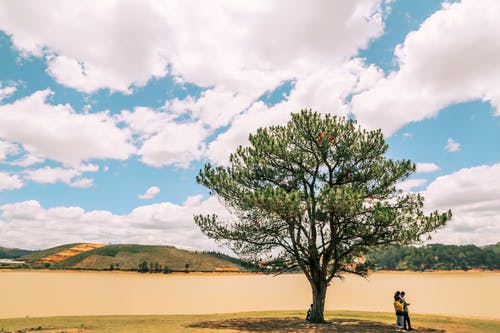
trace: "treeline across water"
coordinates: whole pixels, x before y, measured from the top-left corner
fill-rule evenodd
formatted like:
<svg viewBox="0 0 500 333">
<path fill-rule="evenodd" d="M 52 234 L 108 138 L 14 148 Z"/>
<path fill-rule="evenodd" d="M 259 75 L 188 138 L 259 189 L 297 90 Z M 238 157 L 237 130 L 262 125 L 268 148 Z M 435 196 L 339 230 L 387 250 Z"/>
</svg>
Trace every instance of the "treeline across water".
<svg viewBox="0 0 500 333">
<path fill-rule="evenodd" d="M 500 269 L 500 242 L 496 244 L 480 247 L 473 245 L 454 245 L 432 244 L 420 247 L 407 246 L 383 248 L 372 252 L 367 255 L 367 263 L 369 268 L 373 270 L 410 270 L 415 271 L 438 270 L 465 270 L 476 269 L 493 270 Z"/>
</svg>

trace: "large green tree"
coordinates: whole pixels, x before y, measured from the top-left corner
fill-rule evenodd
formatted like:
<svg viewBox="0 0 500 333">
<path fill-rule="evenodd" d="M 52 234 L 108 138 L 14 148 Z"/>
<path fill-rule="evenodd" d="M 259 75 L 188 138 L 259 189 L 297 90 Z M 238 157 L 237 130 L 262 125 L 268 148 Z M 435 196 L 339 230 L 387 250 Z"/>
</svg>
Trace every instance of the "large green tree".
<svg viewBox="0 0 500 333">
<path fill-rule="evenodd" d="M 250 146 L 238 148 L 230 157 L 230 166 L 213 166 L 207 163 L 196 180 L 211 190 L 234 215 L 234 219 L 222 220 L 216 215 L 195 215 L 195 221 L 203 233 L 225 245 L 244 258 L 281 265 L 284 270 L 300 267 L 311 285 L 313 305 L 311 321 L 319 323 L 324 322 L 324 308 L 327 288 L 334 278 L 350 273 L 366 276 L 368 270 L 360 259 L 368 249 L 387 244 L 409 244 L 419 241 L 421 237 L 445 224 L 451 217 L 451 212 L 423 214 L 423 197 L 416 193 L 404 193 L 396 188 L 397 183 L 407 178 L 416 168 L 409 160 L 392 160 L 385 156 L 388 147 L 380 130 L 368 131 L 360 129 L 354 120 L 304 110 L 293 115 L 287 125 L 262 128 L 249 137 Z"/>
</svg>

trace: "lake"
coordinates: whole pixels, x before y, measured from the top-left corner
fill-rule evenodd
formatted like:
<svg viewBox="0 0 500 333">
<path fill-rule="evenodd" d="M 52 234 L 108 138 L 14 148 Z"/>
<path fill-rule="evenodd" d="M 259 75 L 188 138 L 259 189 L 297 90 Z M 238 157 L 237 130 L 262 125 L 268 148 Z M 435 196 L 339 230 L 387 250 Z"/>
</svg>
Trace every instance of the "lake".
<svg viewBox="0 0 500 333">
<path fill-rule="evenodd" d="M 304 276 L 300 274 L 274 276 L 251 274 L 148 274 L 113 272 L 15 271 L 0 271 L 0 318 L 35 316 L 95 315 L 196 314 L 268 310 L 306 310 L 311 302 L 310 287 Z M 366 279 L 350 276 L 343 280 L 335 280 L 327 293 L 326 310 L 358 310 L 392 312 L 393 295 L 395 290 L 405 290 L 410 307 L 410 312 L 419 313 L 446 314 L 500 318 L 500 272 L 442 272 L 422 273 L 400 272 L 377 272 Z"/>
</svg>

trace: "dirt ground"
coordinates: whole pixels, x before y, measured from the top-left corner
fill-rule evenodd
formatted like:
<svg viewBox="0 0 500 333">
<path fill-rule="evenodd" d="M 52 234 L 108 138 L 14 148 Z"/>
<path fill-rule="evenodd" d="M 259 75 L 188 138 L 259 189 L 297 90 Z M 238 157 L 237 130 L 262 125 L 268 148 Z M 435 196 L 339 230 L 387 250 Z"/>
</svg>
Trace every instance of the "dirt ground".
<svg viewBox="0 0 500 333">
<path fill-rule="evenodd" d="M 243 318 L 215 321 L 208 321 L 191 324 L 187 327 L 220 330 L 234 330 L 240 332 L 263 333 L 281 332 L 292 333 L 320 333 L 324 332 L 347 333 L 373 333 L 398 332 L 394 325 L 388 325 L 383 323 L 372 321 L 345 319 L 338 319 L 328 320 L 326 324 L 318 325 L 308 323 L 300 319 L 291 317 L 289 318 Z M 419 327 L 417 333 L 444 333 L 444 331 L 436 329 Z"/>
</svg>

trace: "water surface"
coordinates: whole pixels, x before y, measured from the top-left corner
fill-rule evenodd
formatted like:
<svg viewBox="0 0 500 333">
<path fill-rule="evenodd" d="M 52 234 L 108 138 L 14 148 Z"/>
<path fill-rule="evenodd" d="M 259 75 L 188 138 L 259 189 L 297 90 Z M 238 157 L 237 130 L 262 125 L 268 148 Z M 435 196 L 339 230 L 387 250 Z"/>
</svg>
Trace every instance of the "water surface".
<svg viewBox="0 0 500 333">
<path fill-rule="evenodd" d="M 224 275 L 208 274 L 175 274 L 171 275 L 112 272 L 5 271 L 0 271 L 0 318 L 32 316 L 96 315 L 195 314 L 249 311 L 307 309 L 311 302 L 310 287 L 304 276 L 299 274 L 277 276 L 233 274 Z M 395 290 L 405 290 L 410 304 L 410 312 L 419 313 L 448 314 L 500 318 L 500 273 L 488 272 L 398 273 L 373 273 L 368 279 L 351 276 L 342 281 L 336 280 L 328 290 L 326 308 L 330 310 L 358 310 L 392 312 L 392 296 Z"/>
</svg>

